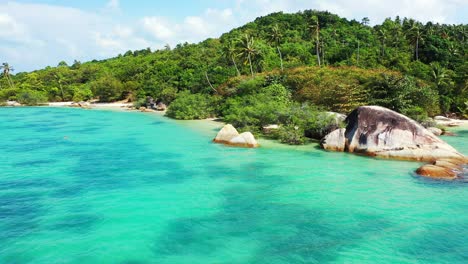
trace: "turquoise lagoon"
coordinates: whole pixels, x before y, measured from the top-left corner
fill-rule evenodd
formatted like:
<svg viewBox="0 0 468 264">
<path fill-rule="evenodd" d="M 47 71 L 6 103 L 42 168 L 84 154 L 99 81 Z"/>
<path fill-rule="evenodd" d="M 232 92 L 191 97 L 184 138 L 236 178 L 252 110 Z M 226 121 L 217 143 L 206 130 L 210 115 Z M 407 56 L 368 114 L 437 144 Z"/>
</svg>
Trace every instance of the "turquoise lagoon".
<svg viewBox="0 0 468 264">
<path fill-rule="evenodd" d="M 286 147 L 264 142 L 264 147 L 257 149 L 238 149 L 210 143 L 219 125 L 207 126 L 199 122 L 178 122 L 153 114 L 57 108 L 0 108 L 0 263 L 275 263 L 468 263 L 468 186 L 466 182 L 440 182 L 417 177 L 412 173 L 420 163 L 381 160 L 340 153 L 326 153 L 312 145 L 301 147 Z M 459 130 L 458 137 L 444 138 L 463 153 L 468 154 L 468 131 Z"/>
</svg>

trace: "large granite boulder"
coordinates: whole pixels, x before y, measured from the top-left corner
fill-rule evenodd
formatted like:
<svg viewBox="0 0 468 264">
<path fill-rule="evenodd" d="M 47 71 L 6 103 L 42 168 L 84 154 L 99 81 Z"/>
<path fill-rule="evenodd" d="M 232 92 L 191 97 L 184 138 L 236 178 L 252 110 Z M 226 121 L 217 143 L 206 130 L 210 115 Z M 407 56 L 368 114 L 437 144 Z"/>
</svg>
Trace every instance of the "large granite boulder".
<svg viewBox="0 0 468 264">
<path fill-rule="evenodd" d="M 251 132 L 246 132 L 239 134 L 237 130 L 230 124 L 227 124 L 219 131 L 217 135 L 213 141 L 217 143 L 221 143 L 232 146 L 254 148 L 259 146 L 255 138 Z"/>
<path fill-rule="evenodd" d="M 342 149 L 342 139 L 334 131 L 335 135 L 326 136 L 322 144 L 322 148 L 333 150 L 339 150 L 343 149 L 348 152 L 365 154 L 366 155 L 387 158 L 412 160 L 423 161 L 433 161 L 443 158 L 464 158 L 464 156 L 458 152 L 452 147 L 427 130 L 415 121 L 405 116 L 383 107 L 375 106 L 361 106 L 349 114 L 345 121 L 347 126 L 344 132 L 345 143 Z"/>
</svg>

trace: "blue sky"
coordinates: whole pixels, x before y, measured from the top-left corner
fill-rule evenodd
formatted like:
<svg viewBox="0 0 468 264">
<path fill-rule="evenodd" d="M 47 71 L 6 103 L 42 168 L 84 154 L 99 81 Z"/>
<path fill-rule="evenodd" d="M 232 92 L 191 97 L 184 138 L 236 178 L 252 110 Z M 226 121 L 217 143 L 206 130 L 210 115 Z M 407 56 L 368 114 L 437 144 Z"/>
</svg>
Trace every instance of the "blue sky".
<svg viewBox="0 0 468 264">
<path fill-rule="evenodd" d="M 350 19 L 360 19 L 367 16 L 374 23 L 381 23 L 386 17 L 405 16 L 414 18 L 424 22 L 430 21 L 453 24 L 468 23 L 468 0 L 287 0 L 199 0 L 195 1 L 181 0 L 139 0 L 83 0 L 79 1 L 65 0 L 0 0 L 0 62 L 9 62 L 18 71 L 29 71 L 55 65 L 62 59 L 71 64 L 75 59 L 82 61 L 112 57 L 126 51 L 147 48 L 158 49 L 167 44 L 173 46 L 181 42 L 198 42 L 209 37 L 217 37 L 221 34 L 256 18 L 276 11 L 295 12 L 306 9 L 327 10 Z"/>
</svg>

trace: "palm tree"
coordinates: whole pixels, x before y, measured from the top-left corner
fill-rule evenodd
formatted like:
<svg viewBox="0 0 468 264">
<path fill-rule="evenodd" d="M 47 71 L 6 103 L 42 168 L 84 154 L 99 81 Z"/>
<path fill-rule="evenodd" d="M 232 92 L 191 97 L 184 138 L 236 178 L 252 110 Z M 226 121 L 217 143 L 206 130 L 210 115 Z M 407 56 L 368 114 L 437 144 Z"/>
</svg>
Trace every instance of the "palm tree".
<svg viewBox="0 0 468 264">
<path fill-rule="evenodd" d="M 436 85 L 439 90 L 442 86 L 450 85 L 451 78 L 450 77 L 447 70 L 440 65 L 439 63 L 433 63 L 430 63 L 431 69 L 431 78 L 432 80 Z"/>
<path fill-rule="evenodd" d="M 316 54 L 318 62 L 319 67 L 321 66 L 320 53 L 319 48 L 320 50 L 319 44 L 320 46 L 320 41 L 319 37 L 320 33 L 320 29 L 319 22 L 316 16 L 313 16 L 310 24 L 309 27 L 312 37 L 315 38 Z"/>
<path fill-rule="evenodd" d="M 12 89 L 14 86 L 13 81 L 12 81 L 10 76 L 10 72 L 14 71 L 14 70 L 9 64 L 5 62 L 0 67 L 0 69 L 3 69 L 3 76 L 7 79 L 8 83 Z"/>
<path fill-rule="evenodd" d="M 279 55 L 280 61 L 281 71 L 283 71 L 283 65 L 282 54 L 280 50 L 280 45 L 282 38 L 282 34 L 281 34 L 279 26 L 276 24 L 276 25 L 272 27 L 270 34 L 269 39 L 270 42 L 275 44 L 276 47 Z"/>
<path fill-rule="evenodd" d="M 255 46 L 255 43 L 253 37 L 249 37 L 246 33 L 245 37 L 240 44 L 240 53 L 237 55 L 244 57 L 246 65 L 248 63 L 250 67 L 251 76 L 253 77 L 254 76 L 252 63 L 252 59 L 259 53 Z"/>
<path fill-rule="evenodd" d="M 418 23 L 414 23 L 410 29 L 409 28 L 409 32 L 408 36 L 410 37 L 410 41 L 415 45 L 414 51 L 415 49 L 415 56 L 416 60 L 419 60 L 419 45 L 423 40 L 424 34 L 422 30 L 421 25 Z"/>
<path fill-rule="evenodd" d="M 232 40 L 229 40 L 223 47 L 223 52 L 226 58 L 232 62 L 236 70 L 238 76 L 240 76 L 241 75 L 236 62 L 235 60 L 235 56 L 236 56 L 238 51 L 236 46 L 236 42 Z"/>
<path fill-rule="evenodd" d="M 59 73 L 55 74 L 55 76 L 56 79 L 58 84 L 61 91 L 61 95 L 62 101 L 63 102 L 65 101 L 65 97 L 63 88 L 62 84 L 63 80 L 64 79 L 62 74 Z"/>
<path fill-rule="evenodd" d="M 385 29 L 381 28 L 377 30 L 378 39 L 380 40 L 381 44 L 381 58 L 382 56 L 382 59 L 385 54 L 385 43 L 387 39 L 387 31 Z"/>
</svg>

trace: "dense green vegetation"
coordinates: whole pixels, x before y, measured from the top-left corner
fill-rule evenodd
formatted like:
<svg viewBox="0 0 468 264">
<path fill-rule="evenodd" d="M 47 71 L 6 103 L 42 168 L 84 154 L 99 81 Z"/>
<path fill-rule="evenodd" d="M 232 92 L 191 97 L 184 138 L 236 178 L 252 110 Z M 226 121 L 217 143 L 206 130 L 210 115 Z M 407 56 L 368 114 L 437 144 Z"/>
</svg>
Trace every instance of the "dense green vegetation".
<svg viewBox="0 0 468 264">
<path fill-rule="evenodd" d="M 28 73 L 11 74 L 12 67 L 5 62 L 0 80 L 0 101 L 10 99 L 32 104 L 44 101 L 78 101 L 96 98 L 102 101 L 113 101 L 123 99 L 135 101 L 151 96 L 170 105 L 168 115 L 180 119 L 204 118 L 210 116 L 219 116 L 239 127 L 260 131 L 262 126 L 274 123 L 283 125 L 277 136 L 284 142 L 302 143 L 307 130 L 320 130 L 332 121 L 324 117 L 319 121 L 314 121 L 322 110 L 346 113 L 357 106 L 367 104 L 378 104 L 422 120 L 429 115 L 452 113 L 468 117 L 468 56 L 468 25 L 444 25 L 429 23 L 423 24 L 411 19 L 387 19 L 381 24 L 371 27 L 367 18 L 359 21 L 345 19 L 330 13 L 309 10 L 294 14 L 274 13 L 232 30 L 217 39 L 209 39 L 197 44 L 180 44 L 172 49 L 168 46 L 164 49 L 153 51 L 149 49 L 130 51 L 111 59 L 82 63 L 75 61 L 71 66 L 62 61 L 56 66 Z"/>
</svg>

